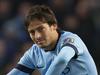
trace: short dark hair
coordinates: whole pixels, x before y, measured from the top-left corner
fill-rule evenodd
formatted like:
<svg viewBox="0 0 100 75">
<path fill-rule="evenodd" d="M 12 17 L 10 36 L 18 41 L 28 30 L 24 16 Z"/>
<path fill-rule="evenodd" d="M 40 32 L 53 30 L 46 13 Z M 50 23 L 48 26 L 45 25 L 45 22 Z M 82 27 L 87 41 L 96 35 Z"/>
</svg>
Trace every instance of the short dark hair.
<svg viewBox="0 0 100 75">
<path fill-rule="evenodd" d="M 57 21 L 54 13 L 53 12 L 48 6 L 44 5 L 34 5 L 29 11 L 26 17 L 26 24 L 25 25 L 27 29 L 28 27 L 30 22 L 37 19 L 38 20 L 43 21 L 41 22 L 48 23 L 49 25 L 56 24 L 57 24 Z"/>
</svg>

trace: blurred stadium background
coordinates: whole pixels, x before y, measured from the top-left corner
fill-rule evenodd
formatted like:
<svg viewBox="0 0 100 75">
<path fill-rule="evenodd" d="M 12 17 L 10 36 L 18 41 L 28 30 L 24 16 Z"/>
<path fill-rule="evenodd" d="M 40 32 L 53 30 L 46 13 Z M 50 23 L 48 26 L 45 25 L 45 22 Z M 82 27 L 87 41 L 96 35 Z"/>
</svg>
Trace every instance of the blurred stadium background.
<svg viewBox="0 0 100 75">
<path fill-rule="evenodd" d="M 99 59 L 100 55 L 100 0 L 0 0 L 0 75 L 4 75 L 12 69 L 16 64 L 19 60 L 19 59 L 23 54 L 32 44 L 32 42 L 26 31 L 24 27 L 25 21 L 25 15 L 28 11 L 28 10 L 32 5 L 37 4 L 45 4 L 50 6 L 53 11 L 54 11 L 56 16 L 58 20 L 59 27 L 62 29 L 73 32 L 79 35 L 83 40 L 87 46 L 89 50 L 89 51 L 94 59 L 95 62 L 98 70 L 99 74 L 100 75 L 100 63 Z"/>
</svg>

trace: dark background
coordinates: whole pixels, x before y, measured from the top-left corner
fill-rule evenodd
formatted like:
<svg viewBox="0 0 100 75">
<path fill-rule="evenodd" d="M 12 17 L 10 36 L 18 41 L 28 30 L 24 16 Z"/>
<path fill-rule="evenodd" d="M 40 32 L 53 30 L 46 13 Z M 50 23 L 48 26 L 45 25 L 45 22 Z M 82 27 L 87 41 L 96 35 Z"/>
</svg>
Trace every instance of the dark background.
<svg viewBox="0 0 100 75">
<path fill-rule="evenodd" d="M 19 60 L 19 59 L 23 54 L 32 44 L 32 42 L 29 36 L 24 27 L 25 21 L 24 22 L 25 16 L 25 15 L 28 11 L 28 10 L 32 5 L 39 4 L 45 4 L 51 7 L 51 8 L 54 12 L 57 18 L 59 27 L 62 29 L 73 32 L 79 35 L 85 43 L 89 50 L 96 64 L 99 73 L 100 71 L 100 63 L 99 59 L 100 55 L 100 18 L 100 0 L 0 0 L 0 75 L 4 75 L 10 71 L 16 64 Z M 100 73 L 98 74 L 100 75 Z"/>
</svg>

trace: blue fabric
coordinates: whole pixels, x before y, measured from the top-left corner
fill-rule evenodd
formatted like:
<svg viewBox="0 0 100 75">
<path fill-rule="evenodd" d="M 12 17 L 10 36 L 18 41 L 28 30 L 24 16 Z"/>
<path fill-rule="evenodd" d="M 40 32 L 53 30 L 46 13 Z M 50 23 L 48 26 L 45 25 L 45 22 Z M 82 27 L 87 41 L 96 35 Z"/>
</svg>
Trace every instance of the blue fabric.
<svg viewBox="0 0 100 75">
<path fill-rule="evenodd" d="M 18 63 L 19 64 L 21 64 L 29 68 L 33 69 L 38 68 L 39 72 L 40 70 L 41 75 L 97 75 L 97 70 L 94 62 L 89 52 L 88 51 L 88 50 L 84 43 L 80 38 L 80 37 L 75 34 L 74 34 L 70 32 L 67 32 L 63 31 L 62 30 L 61 35 L 54 50 L 49 51 L 45 52 L 46 51 L 41 48 L 40 48 L 35 44 L 33 44 L 33 45 L 23 56 Z M 76 54 L 77 56 L 77 58 L 73 58 Z M 25 74 L 19 74 L 19 71 L 18 74 L 19 75 L 27 75 Z M 12 74 L 10 75 L 15 75 L 12 71 Z M 17 72 L 17 71 L 15 72 L 16 74 Z"/>
</svg>

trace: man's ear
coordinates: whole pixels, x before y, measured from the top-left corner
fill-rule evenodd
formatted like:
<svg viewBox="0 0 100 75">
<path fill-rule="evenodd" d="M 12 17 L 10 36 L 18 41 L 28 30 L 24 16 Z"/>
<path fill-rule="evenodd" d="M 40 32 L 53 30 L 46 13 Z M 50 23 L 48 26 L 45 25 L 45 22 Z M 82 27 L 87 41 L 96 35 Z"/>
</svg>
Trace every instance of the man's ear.
<svg viewBox="0 0 100 75">
<path fill-rule="evenodd" d="M 58 24 L 55 24 L 51 25 L 51 27 L 54 31 L 55 30 L 58 28 L 57 25 Z"/>
</svg>

